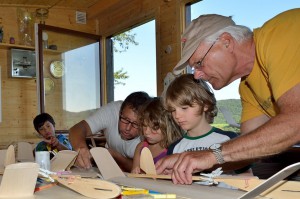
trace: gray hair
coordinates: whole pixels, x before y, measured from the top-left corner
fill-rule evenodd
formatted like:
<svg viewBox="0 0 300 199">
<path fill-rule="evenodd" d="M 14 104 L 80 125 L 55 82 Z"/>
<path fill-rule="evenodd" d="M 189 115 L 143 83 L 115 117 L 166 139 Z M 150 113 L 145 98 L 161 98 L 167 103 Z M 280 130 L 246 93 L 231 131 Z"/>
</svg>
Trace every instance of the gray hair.
<svg viewBox="0 0 300 199">
<path fill-rule="evenodd" d="M 233 26 L 228 26 L 207 37 L 205 40 L 205 42 L 211 43 L 215 41 L 222 33 L 226 32 L 228 33 L 240 43 L 252 37 L 253 36 L 253 32 L 248 27 L 240 25 L 237 25 Z"/>
</svg>

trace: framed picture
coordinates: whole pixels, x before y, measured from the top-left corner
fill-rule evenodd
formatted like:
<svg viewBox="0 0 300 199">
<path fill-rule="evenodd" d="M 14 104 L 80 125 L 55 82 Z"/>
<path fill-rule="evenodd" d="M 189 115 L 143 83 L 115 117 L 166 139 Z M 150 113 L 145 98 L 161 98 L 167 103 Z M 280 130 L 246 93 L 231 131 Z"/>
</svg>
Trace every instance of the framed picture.
<svg viewBox="0 0 300 199">
<path fill-rule="evenodd" d="M 35 51 L 31 50 L 15 49 L 11 49 L 11 75 L 12 77 L 16 77 L 31 78 L 36 77 L 36 60 Z"/>
</svg>

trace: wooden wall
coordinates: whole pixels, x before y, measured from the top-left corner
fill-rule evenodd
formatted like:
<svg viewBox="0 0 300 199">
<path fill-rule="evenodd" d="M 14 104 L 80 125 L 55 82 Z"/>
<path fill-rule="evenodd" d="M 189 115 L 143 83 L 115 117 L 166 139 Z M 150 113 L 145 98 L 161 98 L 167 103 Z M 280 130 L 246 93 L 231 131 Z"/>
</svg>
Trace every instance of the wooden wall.
<svg viewBox="0 0 300 199">
<path fill-rule="evenodd" d="M 13 78 L 9 76 L 10 60 L 10 49 L 4 45 L 0 45 L 0 58 L 1 74 L 2 108 L 2 121 L 0 124 L 0 147 L 4 147 L 8 144 L 15 141 L 22 140 L 36 141 L 37 137 L 32 123 L 33 119 L 38 113 L 38 107 L 36 83 L 36 78 Z M 96 30 L 95 20 L 88 20 L 88 24 L 76 24 L 75 15 L 75 10 L 63 9 L 50 9 L 48 19 L 46 19 L 46 24 L 95 34 Z M 3 43 L 8 43 L 11 36 L 15 37 L 16 44 L 21 44 L 18 34 L 17 17 L 17 7 L 0 7 L 0 15 L 4 29 L 4 39 Z M 30 12 L 34 12 L 36 8 L 27 7 L 26 9 Z M 58 124 L 59 124 L 59 118 L 55 118 Z"/>
<path fill-rule="evenodd" d="M 181 48 L 180 37 L 183 24 L 184 5 L 195 0 L 123 0 L 119 1 L 115 0 L 105 6 L 99 3 L 87 10 L 88 24 L 84 25 L 75 23 L 75 11 L 66 9 L 57 9 L 51 8 L 46 24 L 71 29 L 97 34 L 101 35 L 104 42 L 106 37 L 114 35 L 142 24 L 154 19 L 156 21 L 157 71 L 157 84 L 158 96 L 163 90 L 163 80 L 167 73 L 171 71 L 178 61 L 181 55 Z M 32 122 L 38 110 L 36 88 L 36 83 L 35 79 L 28 79 L 12 78 L 8 76 L 8 56 L 9 50 L 0 47 L 0 60 L 2 80 L 2 121 L 0 124 L 0 145 L 4 145 L 14 141 L 28 139 L 26 140 L 36 139 Z M 4 31 L 6 32 L 5 41 L 7 42 L 9 36 L 15 36 L 18 43 L 17 14 L 17 9 L 12 7 L 0 7 L 0 15 L 3 19 Z M 102 74 L 105 74 L 105 59 L 102 58 L 104 70 Z M 171 53 L 166 53 L 166 47 L 171 47 Z M 36 8 L 29 8 L 33 12 Z"/>
</svg>

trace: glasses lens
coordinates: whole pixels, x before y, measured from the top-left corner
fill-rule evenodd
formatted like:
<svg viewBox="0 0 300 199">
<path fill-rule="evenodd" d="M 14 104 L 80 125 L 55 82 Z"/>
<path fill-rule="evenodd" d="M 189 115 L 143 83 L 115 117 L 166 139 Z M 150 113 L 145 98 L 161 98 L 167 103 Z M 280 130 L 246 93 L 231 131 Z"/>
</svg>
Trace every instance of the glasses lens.
<svg viewBox="0 0 300 199">
<path fill-rule="evenodd" d="M 131 122 L 132 127 L 137 129 L 137 128 L 140 126 L 136 123 Z"/>
<path fill-rule="evenodd" d="M 129 121 L 129 120 L 121 116 L 120 117 L 120 121 L 125 124 L 131 124 L 132 127 L 137 129 L 139 126 L 137 123 Z"/>
<path fill-rule="evenodd" d="M 120 118 L 121 122 L 123 122 L 125 124 L 129 124 L 131 122 L 129 121 L 123 117 L 121 115 Z"/>
</svg>

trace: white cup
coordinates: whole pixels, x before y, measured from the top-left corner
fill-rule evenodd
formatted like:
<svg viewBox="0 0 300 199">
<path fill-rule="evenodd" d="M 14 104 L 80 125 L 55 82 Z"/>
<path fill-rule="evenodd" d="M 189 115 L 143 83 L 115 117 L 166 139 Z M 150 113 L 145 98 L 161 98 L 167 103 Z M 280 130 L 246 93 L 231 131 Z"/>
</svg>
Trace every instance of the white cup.
<svg viewBox="0 0 300 199">
<path fill-rule="evenodd" d="M 35 154 L 35 162 L 39 164 L 40 166 L 40 168 L 48 170 L 50 170 L 50 153 L 47 151 L 36 151 Z"/>
</svg>

